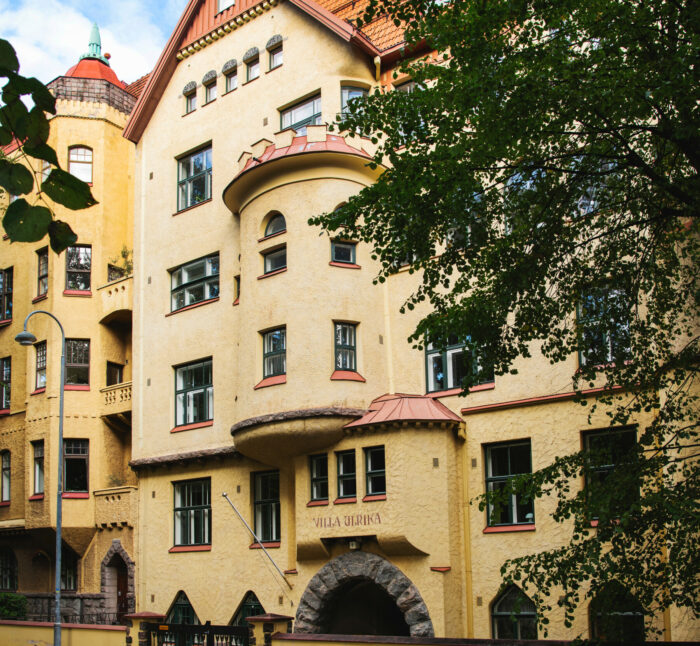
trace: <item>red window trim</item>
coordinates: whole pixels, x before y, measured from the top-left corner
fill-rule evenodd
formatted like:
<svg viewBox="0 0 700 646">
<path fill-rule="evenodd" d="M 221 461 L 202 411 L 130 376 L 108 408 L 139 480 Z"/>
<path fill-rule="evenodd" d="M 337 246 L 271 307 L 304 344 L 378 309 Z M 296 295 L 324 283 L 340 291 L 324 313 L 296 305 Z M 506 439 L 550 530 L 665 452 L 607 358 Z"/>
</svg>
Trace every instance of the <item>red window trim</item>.
<svg viewBox="0 0 700 646">
<path fill-rule="evenodd" d="M 219 301 L 220 297 L 216 297 L 208 299 L 189 305 L 183 307 L 165 314 L 164 316 L 168 317 L 181 312 L 199 307 L 208 304 Z"/>
<path fill-rule="evenodd" d="M 366 382 L 366 379 L 356 371 L 344 370 L 335 370 L 332 374 L 330 378 L 331 380 L 348 381 Z"/>
<path fill-rule="evenodd" d="M 257 279 L 260 280 L 276 275 L 283 273 L 287 271 L 287 267 L 283 267 L 285 268 L 280 269 L 258 276 Z"/>
<path fill-rule="evenodd" d="M 44 494 L 42 493 L 40 494 L 35 494 L 29 497 L 28 500 L 30 501 L 34 501 L 43 500 L 44 498 Z"/>
<path fill-rule="evenodd" d="M 269 541 L 267 542 L 263 541 L 260 543 L 256 542 L 251 544 L 248 549 L 261 549 L 261 545 L 267 549 L 274 548 L 279 548 L 282 542 L 278 541 Z"/>
<path fill-rule="evenodd" d="M 211 544 L 206 545 L 193 545 L 175 546 L 171 547 L 168 551 L 169 553 L 192 552 L 196 552 L 211 551 Z"/>
<path fill-rule="evenodd" d="M 5 326 L 11 324 L 12 320 L 13 319 L 2 319 L 4 320 L 0 320 L 0 326 Z"/>
<path fill-rule="evenodd" d="M 239 298 L 237 298 L 233 301 L 232 305 L 235 306 L 239 305 Z"/>
<path fill-rule="evenodd" d="M 284 234 L 288 232 L 285 228 L 284 230 L 268 235 L 258 239 L 258 242 L 262 242 L 267 240 Z"/>
<path fill-rule="evenodd" d="M 62 292 L 64 296 L 79 297 L 92 297 L 92 290 L 72 290 L 66 289 Z"/>
<path fill-rule="evenodd" d="M 287 569 L 289 570 L 284 570 L 284 574 L 287 575 L 298 574 L 298 570 L 296 569 Z"/>
<path fill-rule="evenodd" d="M 65 384 L 64 389 L 64 390 L 69 391 L 87 391 L 91 390 L 89 385 L 74 384 Z"/>
<path fill-rule="evenodd" d="M 386 500 L 387 498 L 386 494 L 376 494 L 374 495 L 367 495 L 362 498 L 362 502 L 370 502 L 377 501 Z"/>
<path fill-rule="evenodd" d="M 9 507 L 11 503 L 11 501 L 4 501 L 0 502 L 0 507 Z"/>
<path fill-rule="evenodd" d="M 463 391 L 461 387 L 454 388 L 445 390 L 426 393 L 426 396 L 436 399 L 449 396 L 458 395 Z M 473 386 L 469 388 L 469 393 L 495 389 L 495 381 Z"/>
<path fill-rule="evenodd" d="M 0 416 L 8 415 L 10 414 L 10 410 L 9 408 L 7 409 L 0 409 Z"/>
<path fill-rule="evenodd" d="M 181 210 L 175 212 L 171 215 L 174 217 L 185 212 L 198 207 L 204 204 L 206 204 L 212 201 L 212 197 L 202 201 L 196 204 L 194 204 Z M 191 114 L 194 110 L 191 112 L 186 114 Z M 187 116 L 183 115 L 181 116 Z"/>
<path fill-rule="evenodd" d="M 200 422 L 184 425 L 176 426 L 171 429 L 170 432 L 173 433 L 190 430 L 207 427 L 213 426 L 213 420 L 208 420 Z"/>
<path fill-rule="evenodd" d="M 286 374 L 281 375 L 277 375 L 265 378 L 258 383 L 254 387 L 255 390 L 262 388 L 281 384 L 286 383 Z"/>
<path fill-rule="evenodd" d="M 43 393 L 46 391 L 46 387 L 43 387 L 36 389 L 29 394 L 31 395 L 35 395 Z"/>
<path fill-rule="evenodd" d="M 434 567 L 430 567 L 430 570 L 435 572 L 439 572 L 443 573 L 448 572 L 451 570 L 451 566 L 432 566 Z"/>
<path fill-rule="evenodd" d="M 313 500 L 308 502 L 306 506 L 309 507 L 323 506 L 327 506 L 330 502 L 326 499 L 327 500 Z"/>
<path fill-rule="evenodd" d="M 345 263 L 334 261 L 330 261 L 329 264 L 330 266 L 343 268 L 354 269 L 361 269 L 361 266 L 357 264 L 353 263 Z"/>
<path fill-rule="evenodd" d="M 39 302 L 48 298 L 48 293 L 44 293 L 44 294 L 39 295 L 32 299 L 32 304 Z"/>
<path fill-rule="evenodd" d="M 336 498 L 333 503 L 334 504 L 343 504 L 354 503 L 358 502 L 356 497 L 349 497 L 347 498 Z"/>
<path fill-rule="evenodd" d="M 89 492 L 62 492 L 62 498 L 67 499 L 88 499 L 90 495 Z"/>
<path fill-rule="evenodd" d="M 536 527 L 534 523 L 529 524 L 511 525 L 506 525 L 492 526 L 484 528 L 483 533 L 487 534 L 490 533 L 507 533 L 514 532 L 531 531 L 535 531 Z"/>
</svg>

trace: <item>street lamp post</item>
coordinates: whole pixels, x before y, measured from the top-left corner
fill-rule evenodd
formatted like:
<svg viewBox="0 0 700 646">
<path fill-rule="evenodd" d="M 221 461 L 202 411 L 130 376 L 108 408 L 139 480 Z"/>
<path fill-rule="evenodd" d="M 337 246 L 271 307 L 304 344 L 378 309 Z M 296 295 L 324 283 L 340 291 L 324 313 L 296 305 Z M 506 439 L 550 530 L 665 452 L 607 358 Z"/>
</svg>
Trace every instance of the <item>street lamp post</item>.
<svg viewBox="0 0 700 646">
<path fill-rule="evenodd" d="M 37 340 L 35 336 L 27 331 L 27 323 L 34 314 L 44 314 L 52 318 L 59 326 L 62 338 L 61 346 L 59 406 L 58 466 L 57 479 L 56 526 L 55 586 L 54 646 L 61 646 L 61 615 L 60 611 L 61 595 L 61 568 L 62 546 L 62 504 L 63 482 L 63 428 L 64 406 L 65 368 L 65 335 L 63 327 L 58 319 L 52 313 L 42 310 L 36 310 L 29 313 L 25 319 L 23 331 L 14 338 L 20 345 L 27 346 L 33 345 Z"/>
</svg>

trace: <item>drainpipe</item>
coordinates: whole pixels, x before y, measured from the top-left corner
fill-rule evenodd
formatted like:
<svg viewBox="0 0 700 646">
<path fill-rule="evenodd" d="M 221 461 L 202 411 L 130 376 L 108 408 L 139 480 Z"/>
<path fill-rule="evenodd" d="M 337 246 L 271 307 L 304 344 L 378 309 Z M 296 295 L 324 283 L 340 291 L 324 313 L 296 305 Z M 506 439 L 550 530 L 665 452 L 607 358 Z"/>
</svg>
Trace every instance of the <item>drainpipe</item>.
<svg viewBox="0 0 700 646">
<path fill-rule="evenodd" d="M 474 638 L 473 606 L 472 563 L 471 545 L 470 514 L 469 474 L 468 467 L 468 447 L 467 438 L 465 437 L 462 453 L 463 457 L 462 463 L 463 475 L 463 500 L 462 504 L 463 510 L 464 540 L 466 599 L 467 638 Z"/>
<path fill-rule="evenodd" d="M 375 68 L 375 79 L 378 83 L 379 82 L 381 73 L 381 60 L 380 56 L 375 56 L 373 60 L 374 60 Z"/>
</svg>

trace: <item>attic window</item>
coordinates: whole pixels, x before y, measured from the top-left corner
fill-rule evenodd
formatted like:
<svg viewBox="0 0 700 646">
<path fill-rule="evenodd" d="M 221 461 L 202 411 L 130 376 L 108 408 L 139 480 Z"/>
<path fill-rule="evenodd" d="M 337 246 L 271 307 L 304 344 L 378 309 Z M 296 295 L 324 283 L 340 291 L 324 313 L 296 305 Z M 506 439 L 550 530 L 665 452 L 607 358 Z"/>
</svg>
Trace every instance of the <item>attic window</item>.
<svg viewBox="0 0 700 646">
<path fill-rule="evenodd" d="M 233 59 L 227 61 L 222 68 L 222 73 L 225 78 L 225 92 L 230 92 L 236 89 L 238 84 L 237 69 L 237 60 Z"/>
<path fill-rule="evenodd" d="M 185 114 L 188 114 L 192 112 L 196 109 L 196 84 L 194 81 L 190 81 L 183 89 L 183 94 L 185 97 L 186 104 L 185 109 Z"/>
<path fill-rule="evenodd" d="M 218 0 L 217 14 L 218 13 L 219 13 L 230 7 L 235 5 L 235 0 Z"/>
<path fill-rule="evenodd" d="M 215 100 L 217 95 L 216 72 L 215 70 L 211 70 L 205 74 L 202 80 L 202 83 L 205 89 L 205 104 L 209 103 L 214 100 Z"/>
</svg>

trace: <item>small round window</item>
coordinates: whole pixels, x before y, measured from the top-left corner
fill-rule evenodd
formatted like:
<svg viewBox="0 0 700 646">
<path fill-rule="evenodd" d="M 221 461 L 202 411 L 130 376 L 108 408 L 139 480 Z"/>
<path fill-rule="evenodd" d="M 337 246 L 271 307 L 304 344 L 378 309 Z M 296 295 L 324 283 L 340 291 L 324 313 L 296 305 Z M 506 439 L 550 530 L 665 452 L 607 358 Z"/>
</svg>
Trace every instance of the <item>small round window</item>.
<svg viewBox="0 0 700 646">
<path fill-rule="evenodd" d="M 269 221 L 265 230 L 265 237 L 273 235 L 282 232 L 286 230 L 286 222 L 284 216 L 278 213 L 271 217 Z"/>
</svg>

